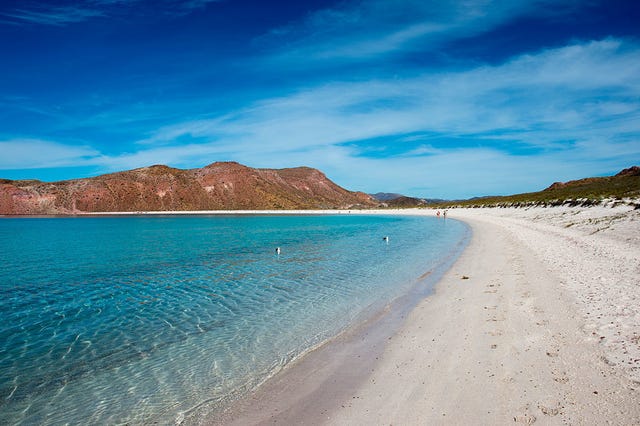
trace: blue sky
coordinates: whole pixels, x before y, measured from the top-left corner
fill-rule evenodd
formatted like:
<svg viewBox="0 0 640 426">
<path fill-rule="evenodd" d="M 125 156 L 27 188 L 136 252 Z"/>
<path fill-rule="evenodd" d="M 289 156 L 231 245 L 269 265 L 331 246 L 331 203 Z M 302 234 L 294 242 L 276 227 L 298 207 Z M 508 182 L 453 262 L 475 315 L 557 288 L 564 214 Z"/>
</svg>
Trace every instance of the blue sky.
<svg viewBox="0 0 640 426">
<path fill-rule="evenodd" d="M 638 1 L 518 0 L 324 1 L 162 0 L 2 1 L 0 11 L 0 177 L 51 181 L 89 176 L 157 164 L 193 169 L 217 161 L 237 161 L 252 167 L 282 168 L 304 165 L 319 168 L 339 184 L 351 190 L 396 192 L 430 198 L 459 198 L 540 190 L 554 181 L 609 174 L 640 163 L 640 8 Z"/>
</svg>

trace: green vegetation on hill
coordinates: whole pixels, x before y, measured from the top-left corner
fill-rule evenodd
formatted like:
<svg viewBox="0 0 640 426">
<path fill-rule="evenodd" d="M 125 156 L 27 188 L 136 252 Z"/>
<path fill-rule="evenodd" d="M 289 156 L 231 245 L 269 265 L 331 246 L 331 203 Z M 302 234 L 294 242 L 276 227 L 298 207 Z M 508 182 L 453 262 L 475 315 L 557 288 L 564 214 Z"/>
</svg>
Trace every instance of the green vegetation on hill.
<svg viewBox="0 0 640 426">
<path fill-rule="evenodd" d="M 616 176 L 588 178 L 562 183 L 557 182 L 544 190 L 537 192 L 519 194 L 507 196 L 493 196 L 476 198 L 462 201 L 449 201 L 436 204 L 433 207 L 449 207 L 453 206 L 470 207 L 511 206 L 518 206 L 539 205 L 550 206 L 566 204 L 573 205 L 591 205 L 598 204 L 606 199 L 622 200 L 627 199 L 640 199 L 640 167 L 635 166 L 620 172 Z"/>
</svg>

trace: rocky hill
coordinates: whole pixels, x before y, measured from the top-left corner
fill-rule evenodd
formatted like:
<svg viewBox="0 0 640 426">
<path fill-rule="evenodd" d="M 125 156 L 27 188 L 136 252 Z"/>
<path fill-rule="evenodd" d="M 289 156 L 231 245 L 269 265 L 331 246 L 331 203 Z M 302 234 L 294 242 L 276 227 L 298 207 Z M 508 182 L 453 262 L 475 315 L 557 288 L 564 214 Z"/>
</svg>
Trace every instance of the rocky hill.
<svg viewBox="0 0 640 426">
<path fill-rule="evenodd" d="M 504 196 L 493 196 L 473 198 L 468 200 L 451 201 L 439 203 L 439 207 L 448 206 L 465 206 L 469 207 L 494 206 L 518 206 L 541 205 L 552 206 L 565 204 L 572 205 L 589 205 L 598 204 L 606 200 L 616 200 L 620 201 L 627 200 L 640 208 L 638 201 L 640 197 L 640 167 L 633 166 L 611 176 L 585 178 L 566 182 L 556 182 L 542 191 Z"/>
<path fill-rule="evenodd" d="M 405 196 L 400 194 L 388 193 L 378 193 L 374 194 L 369 194 L 376 200 L 380 202 L 380 207 L 399 208 L 408 208 L 423 207 L 428 205 L 428 201 L 424 199 Z"/>
<path fill-rule="evenodd" d="M 306 167 L 283 169 L 253 169 L 234 162 L 217 162 L 202 168 L 185 170 L 158 165 L 88 178 L 47 183 L 35 180 L 0 180 L 0 214 L 9 215 L 53 214 L 75 214 L 85 212 L 183 211 L 188 210 L 291 209 L 324 209 L 373 207 L 379 204 L 371 197 L 363 193 L 349 191 L 333 183 L 320 171 Z"/>
<path fill-rule="evenodd" d="M 593 177 L 565 182 L 555 182 L 543 191 L 552 191 L 571 190 L 575 191 L 583 189 L 592 190 L 595 188 L 607 187 L 628 186 L 629 182 L 637 181 L 637 179 L 640 175 L 640 167 L 636 166 L 631 167 L 623 170 L 613 176 L 603 177 Z"/>
<path fill-rule="evenodd" d="M 419 198 L 405 196 L 401 196 L 387 201 L 385 203 L 388 207 L 395 208 L 407 208 L 424 207 L 428 205 L 427 201 L 423 199 Z"/>
<path fill-rule="evenodd" d="M 402 197 L 404 197 L 404 195 L 397 193 L 391 193 L 380 192 L 373 194 L 368 194 L 370 195 L 374 198 L 379 201 L 384 202 L 396 199 Z"/>
</svg>

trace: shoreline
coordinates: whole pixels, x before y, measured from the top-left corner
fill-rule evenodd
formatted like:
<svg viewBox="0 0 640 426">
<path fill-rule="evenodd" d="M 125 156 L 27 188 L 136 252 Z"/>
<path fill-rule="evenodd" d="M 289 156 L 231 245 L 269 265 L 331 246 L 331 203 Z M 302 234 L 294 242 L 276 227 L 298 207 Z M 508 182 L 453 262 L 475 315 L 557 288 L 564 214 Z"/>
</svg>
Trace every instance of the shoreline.
<svg viewBox="0 0 640 426">
<path fill-rule="evenodd" d="M 436 217 L 436 210 L 442 210 L 429 207 L 423 208 L 397 208 L 375 209 L 319 209 L 297 210 L 195 210 L 173 211 L 150 211 L 120 212 L 80 212 L 73 214 L 59 214 L 43 215 L 39 214 L 31 215 L 12 215 L 0 214 L 0 218 L 67 218 L 125 216 L 232 216 L 257 215 L 293 216 L 318 215 L 397 215 L 420 216 L 429 216 Z M 457 208 L 445 209 L 448 211 L 456 210 Z"/>
<path fill-rule="evenodd" d="M 124 212 L 80 212 L 73 214 L 58 214 L 44 215 L 40 214 L 30 215 L 12 215 L 0 214 L 0 218 L 75 218 L 98 217 L 117 217 L 122 216 L 126 217 L 137 216 L 143 217 L 164 216 L 255 216 L 263 215 L 284 216 L 327 215 L 426 215 L 428 216 L 435 215 L 431 209 L 417 209 L 345 209 L 325 210 L 321 209 L 305 210 L 204 210 L 182 211 L 146 211 Z"/>
<path fill-rule="evenodd" d="M 436 285 L 434 294 L 420 301 L 403 321 L 398 331 L 384 341 L 382 347 L 364 334 L 348 334 L 302 358 L 218 419 L 202 418 L 195 424 L 405 424 L 531 424 L 537 420 L 545 424 L 640 424 L 640 292 L 636 283 L 640 273 L 636 255 L 640 252 L 640 213 L 624 207 L 556 208 L 516 209 L 451 209 L 449 217 L 467 222 L 473 233 L 469 245 Z M 433 210 L 401 212 L 405 214 L 433 214 Z M 373 355 L 362 359 L 362 349 Z"/>
<path fill-rule="evenodd" d="M 352 324 L 338 334 L 303 353 L 274 375 L 268 378 L 255 389 L 230 404 L 221 411 L 196 408 L 202 412 L 197 415 L 189 413 L 184 424 L 222 425 L 242 425 L 263 423 L 264 410 L 270 410 L 276 416 L 269 419 L 269 423 L 285 424 L 307 422 L 309 418 L 320 419 L 342 398 L 347 398 L 350 389 L 357 386 L 369 373 L 382 354 L 387 342 L 400 331 L 407 317 L 423 299 L 433 295 L 435 286 L 465 250 L 471 238 L 471 230 L 468 226 L 463 239 L 436 265 L 418 277 L 407 292 L 381 305 L 372 306 L 356 318 Z M 322 394 L 327 394 L 330 386 L 330 398 L 324 398 Z M 405 212 L 415 216 L 416 212 Z"/>
</svg>

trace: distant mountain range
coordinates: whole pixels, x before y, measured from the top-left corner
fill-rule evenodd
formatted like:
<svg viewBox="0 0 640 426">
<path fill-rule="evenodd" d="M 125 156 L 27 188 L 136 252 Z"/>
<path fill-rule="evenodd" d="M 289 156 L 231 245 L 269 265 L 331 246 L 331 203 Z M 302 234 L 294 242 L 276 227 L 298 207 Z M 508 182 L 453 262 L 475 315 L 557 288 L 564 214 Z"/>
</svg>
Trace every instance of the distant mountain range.
<svg viewBox="0 0 640 426">
<path fill-rule="evenodd" d="M 402 197 L 404 197 L 404 195 L 396 193 L 391 193 L 380 192 L 373 194 L 368 194 L 370 195 L 377 200 L 383 202 L 389 201 Z"/>
<path fill-rule="evenodd" d="M 557 182 L 542 191 L 515 195 L 481 197 L 459 201 L 449 201 L 415 198 L 393 193 L 368 194 L 349 191 L 337 185 L 318 170 L 306 167 L 282 169 L 255 169 L 233 162 L 216 162 L 205 167 L 185 170 L 158 165 L 88 178 L 47 183 L 36 180 L 16 180 L 0 179 L 0 215 L 31 215 L 76 214 L 87 212 L 120 212 L 226 210 L 343 209 L 373 208 L 377 207 L 404 208 L 432 206 L 437 207 L 457 205 L 465 206 L 522 205 L 554 205 L 567 203 L 592 204 L 603 198 L 640 198 L 640 167 L 635 166 L 623 170 L 615 176 L 588 178 L 566 182 Z"/>
<path fill-rule="evenodd" d="M 110 212 L 216 210 L 310 209 L 367 208 L 379 206 L 379 202 L 367 194 L 349 191 L 337 185 L 318 170 L 306 167 L 283 169 L 255 169 L 233 162 L 216 162 L 205 167 L 185 170 L 158 165 L 94 177 L 48 183 L 35 180 L 14 180 L 0 179 L 0 214 L 10 215 L 57 214 L 75 214 L 85 212 Z"/>
<path fill-rule="evenodd" d="M 426 207 L 429 203 L 427 199 L 417 198 L 405 196 L 401 194 L 393 193 L 388 193 L 381 192 L 374 194 L 370 194 L 372 197 L 380 202 L 382 207 L 399 208 Z"/>
<path fill-rule="evenodd" d="M 404 208 L 411 207 L 422 207 L 441 202 L 446 201 L 441 199 L 433 199 L 410 197 L 403 195 L 404 194 L 392 193 L 379 192 L 374 194 L 368 194 L 388 207 Z"/>
</svg>

